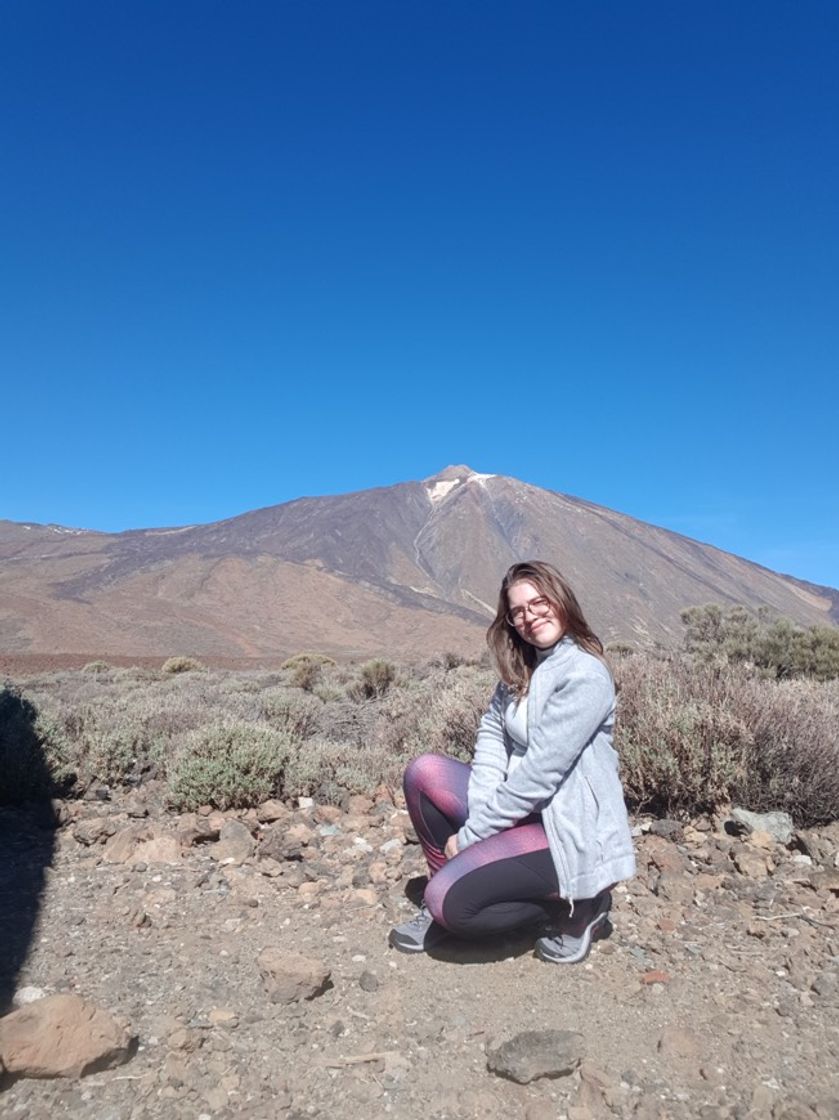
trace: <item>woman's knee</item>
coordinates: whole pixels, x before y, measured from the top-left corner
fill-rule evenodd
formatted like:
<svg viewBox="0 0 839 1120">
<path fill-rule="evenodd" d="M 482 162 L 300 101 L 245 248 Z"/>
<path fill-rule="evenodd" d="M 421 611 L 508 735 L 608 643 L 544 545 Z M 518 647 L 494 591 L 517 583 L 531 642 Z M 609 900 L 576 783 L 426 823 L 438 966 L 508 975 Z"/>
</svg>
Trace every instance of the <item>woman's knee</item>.
<svg viewBox="0 0 839 1120">
<path fill-rule="evenodd" d="M 407 783 L 411 781 L 415 782 L 423 776 L 429 768 L 431 761 L 437 756 L 427 753 L 412 759 L 410 763 L 406 766 L 403 777 L 403 781 Z"/>
<path fill-rule="evenodd" d="M 449 768 L 447 764 L 452 761 L 438 754 L 426 753 L 415 758 L 407 765 L 403 777 L 403 788 L 407 796 L 412 791 L 434 789 L 447 784 L 445 778 Z"/>
</svg>

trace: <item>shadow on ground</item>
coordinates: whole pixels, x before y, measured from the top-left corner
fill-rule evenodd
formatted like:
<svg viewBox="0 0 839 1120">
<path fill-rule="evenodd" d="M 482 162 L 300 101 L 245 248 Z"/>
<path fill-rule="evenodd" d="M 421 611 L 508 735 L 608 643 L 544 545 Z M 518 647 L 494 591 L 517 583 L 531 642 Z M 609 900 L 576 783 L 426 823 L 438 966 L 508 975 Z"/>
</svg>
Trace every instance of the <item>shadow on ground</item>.
<svg viewBox="0 0 839 1120">
<path fill-rule="evenodd" d="M 37 729 L 37 712 L 32 704 L 11 687 L 0 688 L 0 1016 L 10 1010 L 17 980 L 35 936 L 47 868 L 51 865 L 55 843 L 55 818 L 50 799 L 53 788 L 53 776 L 46 759 Z"/>
</svg>

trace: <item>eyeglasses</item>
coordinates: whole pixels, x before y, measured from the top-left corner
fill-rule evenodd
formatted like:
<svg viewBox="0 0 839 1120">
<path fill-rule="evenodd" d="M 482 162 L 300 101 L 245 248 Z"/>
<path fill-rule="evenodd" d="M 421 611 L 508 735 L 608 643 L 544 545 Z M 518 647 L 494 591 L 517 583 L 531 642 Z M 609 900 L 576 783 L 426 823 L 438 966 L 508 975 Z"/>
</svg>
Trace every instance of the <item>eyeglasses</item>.
<svg viewBox="0 0 839 1120">
<path fill-rule="evenodd" d="M 522 627 L 525 623 L 528 610 L 532 613 L 534 617 L 544 617 L 550 614 L 553 608 L 551 601 L 545 597 L 538 597 L 525 604 L 508 610 L 505 617 L 507 622 L 514 627 Z"/>
</svg>

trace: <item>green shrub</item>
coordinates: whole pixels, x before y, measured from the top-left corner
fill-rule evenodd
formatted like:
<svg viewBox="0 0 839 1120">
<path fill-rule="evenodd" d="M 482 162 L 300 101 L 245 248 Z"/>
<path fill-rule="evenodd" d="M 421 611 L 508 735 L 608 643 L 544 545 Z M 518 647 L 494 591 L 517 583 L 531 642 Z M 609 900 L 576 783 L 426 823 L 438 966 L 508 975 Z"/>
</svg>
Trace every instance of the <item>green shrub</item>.
<svg viewBox="0 0 839 1120">
<path fill-rule="evenodd" d="M 309 738 L 318 728 L 322 705 L 318 699 L 294 689 L 276 688 L 264 692 L 260 698 L 260 713 L 262 718 L 273 727 L 286 733 L 295 741 Z"/>
<path fill-rule="evenodd" d="M 185 656 L 171 656 L 163 664 L 161 668 L 164 673 L 173 674 L 177 674 L 196 671 L 206 668 L 201 662 L 193 658 Z"/>
<path fill-rule="evenodd" d="M 752 666 L 764 675 L 780 680 L 805 676 L 820 680 L 839 678 L 839 627 L 800 627 L 783 617 L 773 617 L 763 609 L 755 613 L 742 606 L 735 606 L 724 609 L 715 604 L 687 608 L 680 614 L 686 628 L 684 642 L 685 650 L 700 660 L 720 667 L 730 664 Z"/>
<path fill-rule="evenodd" d="M 84 665 L 82 672 L 100 674 L 107 671 L 111 668 L 109 664 L 103 660 L 94 660 Z"/>
<path fill-rule="evenodd" d="M 192 810 L 203 804 L 209 804 L 219 809 L 240 808 L 252 806 L 282 792 L 284 771 L 291 753 L 291 745 L 286 734 L 263 726 L 240 722 L 218 722 L 187 733 L 168 770 L 169 802 L 178 809 Z"/>
<path fill-rule="evenodd" d="M 284 777 L 284 792 L 287 797 L 314 796 L 317 800 L 337 804 L 349 793 L 367 792 L 383 783 L 396 787 L 401 780 L 403 763 L 370 746 L 361 746 L 343 741 L 314 739 L 306 743 L 304 749 L 295 752 L 289 757 Z"/>
</svg>

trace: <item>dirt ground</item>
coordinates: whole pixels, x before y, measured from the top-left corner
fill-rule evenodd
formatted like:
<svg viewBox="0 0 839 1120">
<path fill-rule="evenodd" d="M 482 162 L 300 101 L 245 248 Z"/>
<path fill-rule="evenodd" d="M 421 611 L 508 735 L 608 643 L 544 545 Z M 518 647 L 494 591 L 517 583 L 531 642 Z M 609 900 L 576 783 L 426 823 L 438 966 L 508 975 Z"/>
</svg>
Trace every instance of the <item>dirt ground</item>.
<svg viewBox="0 0 839 1120">
<path fill-rule="evenodd" d="M 636 822 L 639 876 L 616 890 L 611 932 L 580 965 L 547 965 L 534 957 L 532 937 L 519 936 L 479 946 L 451 941 L 431 955 L 405 956 L 387 947 L 388 928 L 411 915 L 425 869 L 405 812 L 384 793 L 351 799 L 343 811 L 307 804 L 237 815 L 227 814 L 169 815 L 160 808 L 158 791 L 151 787 L 124 797 L 93 790 L 90 800 L 58 805 L 60 829 L 21 811 L 0 810 L 0 934 L 12 948 L 4 980 L 17 1002 L 68 990 L 128 1019 L 138 1044 L 132 1059 L 117 1068 L 78 1079 L 5 1078 L 0 1109 L 5 1120 L 184 1118 L 203 1120 L 391 1116 L 413 1120 L 624 1117 L 839 1118 L 839 881 L 836 825 L 781 845 L 762 833 L 731 835 L 719 822 Z M 573 1072 L 520 1084 L 487 1069 L 487 1050 L 518 1033 L 547 1028 L 579 1032 L 582 1061 Z M 325 989 L 307 1000 L 283 1002 L 262 976 L 257 958 L 268 947 L 312 957 L 330 973 Z M 23 928 L 29 945 L 14 947 Z"/>
</svg>

